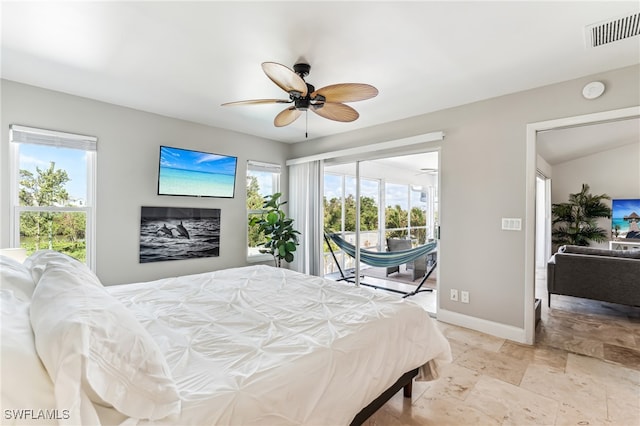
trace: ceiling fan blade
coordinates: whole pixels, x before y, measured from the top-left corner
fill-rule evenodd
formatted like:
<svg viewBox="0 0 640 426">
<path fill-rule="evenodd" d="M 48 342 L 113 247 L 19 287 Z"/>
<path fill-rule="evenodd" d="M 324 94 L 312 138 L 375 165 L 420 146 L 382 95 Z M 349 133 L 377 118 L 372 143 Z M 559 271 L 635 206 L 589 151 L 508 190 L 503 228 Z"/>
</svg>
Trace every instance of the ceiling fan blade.
<svg viewBox="0 0 640 426">
<path fill-rule="evenodd" d="M 372 98 L 378 95 L 378 90 L 373 86 L 367 84 L 355 83 L 342 83 L 333 85 L 326 86 L 317 90 L 311 94 L 311 99 L 315 98 L 318 94 L 324 96 L 327 102 L 351 102 L 364 100 Z"/>
<path fill-rule="evenodd" d="M 291 103 L 292 101 L 291 100 L 273 99 L 260 99 L 256 100 L 248 100 L 232 102 L 224 103 L 220 105 L 225 106 L 244 105 L 257 104 L 266 104 L 287 103 Z"/>
<path fill-rule="evenodd" d="M 264 62 L 262 65 L 263 70 L 268 77 L 278 86 L 288 93 L 298 92 L 302 98 L 308 94 L 307 86 L 303 79 L 292 70 L 289 68 L 281 64 L 273 62 Z"/>
<path fill-rule="evenodd" d="M 317 114 L 325 118 L 336 121 L 347 122 L 355 121 L 359 117 L 359 113 L 356 110 L 349 106 L 341 103 L 325 102 L 322 106 L 318 105 L 313 105 L 310 109 Z"/>
<path fill-rule="evenodd" d="M 296 109 L 295 107 L 291 107 L 282 111 L 275 117 L 274 122 L 275 127 L 283 127 L 288 125 L 292 123 L 301 115 L 301 111 Z"/>
</svg>

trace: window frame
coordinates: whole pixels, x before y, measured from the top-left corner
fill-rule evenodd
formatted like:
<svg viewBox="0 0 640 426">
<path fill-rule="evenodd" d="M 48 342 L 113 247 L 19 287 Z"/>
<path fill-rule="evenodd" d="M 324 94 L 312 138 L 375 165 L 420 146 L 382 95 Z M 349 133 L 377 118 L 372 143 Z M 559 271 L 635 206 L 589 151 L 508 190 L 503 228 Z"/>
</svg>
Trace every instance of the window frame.
<svg viewBox="0 0 640 426">
<path fill-rule="evenodd" d="M 250 171 L 257 171 L 270 172 L 272 175 L 272 193 L 280 192 L 280 188 L 282 171 L 280 164 L 264 162 L 252 160 L 247 160 L 246 174 L 247 182 L 245 185 L 245 194 L 247 188 L 248 180 Z M 267 211 L 263 209 L 249 209 L 245 198 L 246 218 L 247 225 L 246 246 L 247 246 L 246 257 L 247 262 L 261 262 L 272 261 L 274 257 L 269 254 L 254 254 L 250 253 L 249 240 L 249 232 L 248 223 L 251 215 L 263 214 Z"/>
<path fill-rule="evenodd" d="M 349 173 L 341 172 L 324 171 L 323 174 L 325 180 L 327 175 L 331 175 L 340 179 L 340 193 L 341 209 L 340 230 L 338 231 L 343 239 L 348 239 L 350 235 L 355 235 L 355 230 L 350 231 L 346 230 L 347 212 L 347 208 L 346 199 L 350 196 L 355 196 L 355 191 L 351 192 L 352 187 L 355 188 L 355 175 Z M 361 245 L 362 249 L 382 251 L 385 245 L 382 236 L 382 229 L 385 211 L 381 207 L 384 200 L 384 180 L 379 178 L 361 178 L 361 189 L 363 181 L 371 182 L 377 187 L 377 191 L 373 197 L 377 205 L 377 224 L 375 229 L 367 230 L 361 230 L 361 234 L 369 233 L 376 234 L 377 244 L 369 246 Z M 336 246 L 334 252 L 337 262 L 337 267 L 344 269 L 354 268 L 355 263 L 355 259 L 345 254 L 344 251 Z M 324 265 L 324 276 L 338 271 L 332 267 L 334 260 L 330 251 L 323 251 Z M 360 198 L 371 196 L 372 195 L 360 191 Z M 323 199 L 326 200 L 326 190 L 327 186 L 325 183 L 324 188 Z M 348 182 L 351 178 L 354 182 Z M 328 225 L 323 222 L 323 226 Z"/>
<path fill-rule="evenodd" d="M 85 239 L 86 255 L 85 259 L 88 267 L 95 272 L 96 268 L 96 197 L 97 159 L 97 137 L 49 130 L 11 124 L 10 129 L 9 145 L 10 167 L 10 226 L 11 230 L 10 239 L 10 247 L 20 247 L 20 215 L 24 212 L 50 212 L 54 213 L 75 212 L 85 212 L 86 220 Z M 54 146 L 85 151 L 86 157 L 86 181 L 87 191 L 85 206 L 21 206 L 19 200 L 20 168 L 20 144 L 30 144 Z M 21 138 L 27 140 L 14 140 Z M 20 132 L 20 136 L 15 135 Z"/>
</svg>

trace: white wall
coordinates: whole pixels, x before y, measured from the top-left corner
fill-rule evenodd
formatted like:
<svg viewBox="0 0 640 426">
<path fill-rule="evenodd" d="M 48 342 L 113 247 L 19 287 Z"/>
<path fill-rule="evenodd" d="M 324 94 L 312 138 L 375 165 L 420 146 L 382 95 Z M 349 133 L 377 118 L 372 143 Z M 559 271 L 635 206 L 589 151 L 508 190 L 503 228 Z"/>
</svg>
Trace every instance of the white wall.
<svg viewBox="0 0 640 426">
<path fill-rule="evenodd" d="M 558 164 L 553 166 L 552 191 L 552 203 L 566 202 L 570 193 L 576 193 L 580 191 L 583 183 L 589 184 L 591 194 L 606 194 L 613 198 L 640 198 L 640 141 L 632 144 Z M 610 232 L 611 228 L 611 220 L 603 218 L 598 221 L 600 227 Z M 597 247 L 608 248 L 608 242 L 600 243 L 594 242 L 590 245 Z M 605 202 L 610 205 L 610 201 Z"/>
<path fill-rule="evenodd" d="M 441 235 L 439 259 L 439 317 L 473 328 L 488 330 L 492 328 L 498 334 L 520 338 L 524 329 L 525 275 L 525 249 L 530 246 L 533 254 L 533 241 L 525 241 L 525 232 L 501 231 L 501 218 L 524 218 L 527 206 L 526 193 L 526 125 L 530 123 L 640 105 L 640 67 L 634 66 L 432 113 L 356 131 L 296 144 L 292 153 L 294 158 L 406 137 L 441 130 L 445 132 L 441 153 L 441 190 L 440 197 Z M 604 81 L 608 89 L 604 96 L 588 102 L 581 95 L 583 85 L 592 80 Z M 454 302 L 445 297 L 451 288 L 470 291 L 470 304 Z"/>
<path fill-rule="evenodd" d="M 8 150 L 9 124 L 17 124 L 89 135 L 98 136 L 97 173 L 97 275 L 105 285 L 150 280 L 163 277 L 196 273 L 246 264 L 246 162 L 250 159 L 278 163 L 283 166 L 282 187 L 285 197 L 288 190 L 288 178 L 284 164 L 290 145 L 175 119 L 8 81 L 1 80 L 2 126 L 0 158 L 0 174 L 2 181 L 0 188 L 0 246 L 8 247 L 10 242 L 8 193 L 9 189 Z M 140 206 L 162 206 L 212 208 L 221 208 L 221 244 L 219 257 L 139 264 Z M 157 184 L 159 144 L 238 156 L 238 163 L 235 198 L 227 199 L 157 196 Z"/>
<path fill-rule="evenodd" d="M 525 239 L 524 232 L 504 231 L 500 229 L 502 217 L 524 218 L 530 200 L 526 200 L 526 125 L 530 123 L 640 105 L 640 66 L 633 66 L 518 93 L 329 137 L 306 141 L 290 147 L 253 137 L 4 81 L 2 85 L 2 143 L 0 154 L 1 194 L 7 194 L 8 124 L 14 123 L 99 136 L 98 173 L 99 184 L 98 249 L 98 275 L 108 284 L 216 269 L 243 264 L 245 239 L 244 196 L 238 192 L 235 200 L 166 199 L 155 195 L 157 145 L 169 144 L 238 155 L 240 160 L 239 175 L 243 177 L 247 158 L 281 162 L 284 157 L 295 158 L 442 130 L 447 135 L 441 145 L 441 182 L 440 205 L 441 223 L 439 295 L 447 295 L 451 288 L 470 291 L 470 304 L 464 304 L 441 297 L 439 316 L 472 328 L 487 330 L 494 326 L 495 334 L 518 337 L 523 335 L 525 291 L 525 250 L 534 243 Z M 221 257 L 140 265 L 138 259 L 139 209 L 143 205 L 167 205 L 222 208 Z M 593 80 L 605 81 L 607 88 L 605 95 L 588 102 L 581 96 L 582 86 Z M 0 245 L 8 245 L 8 206 L 4 195 L 0 195 Z M 285 191 L 288 177 L 282 176 Z"/>
<path fill-rule="evenodd" d="M 543 158 L 539 155 L 537 155 L 536 162 L 536 169 L 542 173 L 546 178 L 552 178 L 552 166 Z"/>
</svg>

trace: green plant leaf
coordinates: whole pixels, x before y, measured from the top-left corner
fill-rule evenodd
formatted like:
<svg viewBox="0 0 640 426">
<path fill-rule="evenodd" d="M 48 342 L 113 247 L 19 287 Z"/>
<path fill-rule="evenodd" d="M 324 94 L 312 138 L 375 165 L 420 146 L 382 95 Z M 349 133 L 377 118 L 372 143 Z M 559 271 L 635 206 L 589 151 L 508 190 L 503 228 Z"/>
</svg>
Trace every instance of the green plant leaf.
<svg viewBox="0 0 640 426">
<path fill-rule="evenodd" d="M 273 225 L 277 223 L 279 219 L 279 215 L 275 212 L 269 212 L 267 215 L 267 220 L 268 224 Z"/>
<path fill-rule="evenodd" d="M 552 223 L 555 227 L 552 231 L 552 241 L 556 244 L 567 244 L 587 246 L 593 241 L 600 242 L 605 241 L 608 237 L 608 232 L 597 226 L 597 218 L 611 218 L 611 208 L 602 201 L 610 198 L 607 194 L 593 195 L 589 193 L 589 185 L 583 184 L 580 193 L 569 194 L 568 202 L 562 203 L 552 204 Z"/>
<path fill-rule="evenodd" d="M 287 218 L 285 212 L 279 208 L 286 203 L 286 201 L 280 202 L 281 193 L 276 193 L 263 197 L 263 208 L 267 211 L 261 217 L 255 216 L 249 221 L 250 226 L 258 227 L 259 232 L 261 232 L 266 241 L 257 245 L 263 245 L 265 252 L 269 252 L 273 255 L 276 266 L 280 266 L 282 259 L 290 263 L 294 258 L 293 252 L 295 252 L 298 239 L 299 232 L 293 228 L 293 219 Z"/>
</svg>

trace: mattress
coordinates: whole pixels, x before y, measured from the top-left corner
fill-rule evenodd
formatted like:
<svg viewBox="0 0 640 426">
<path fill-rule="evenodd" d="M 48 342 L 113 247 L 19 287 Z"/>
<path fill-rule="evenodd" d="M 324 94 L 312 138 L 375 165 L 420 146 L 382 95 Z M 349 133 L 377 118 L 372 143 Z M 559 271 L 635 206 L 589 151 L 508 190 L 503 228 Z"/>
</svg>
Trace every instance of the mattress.
<svg viewBox="0 0 640 426">
<path fill-rule="evenodd" d="M 356 414 L 396 381 L 405 372 L 420 367 L 419 380 L 430 380 L 437 377 L 438 364 L 452 359 L 449 344 L 425 310 L 413 302 L 379 291 L 301 274 L 290 270 L 259 265 L 124 285 L 106 287 L 107 291 L 131 310 L 163 352 L 182 401 L 181 414 L 154 422 L 159 424 L 274 425 L 310 424 L 331 425 L 349 424 Z"/>
</svg>

